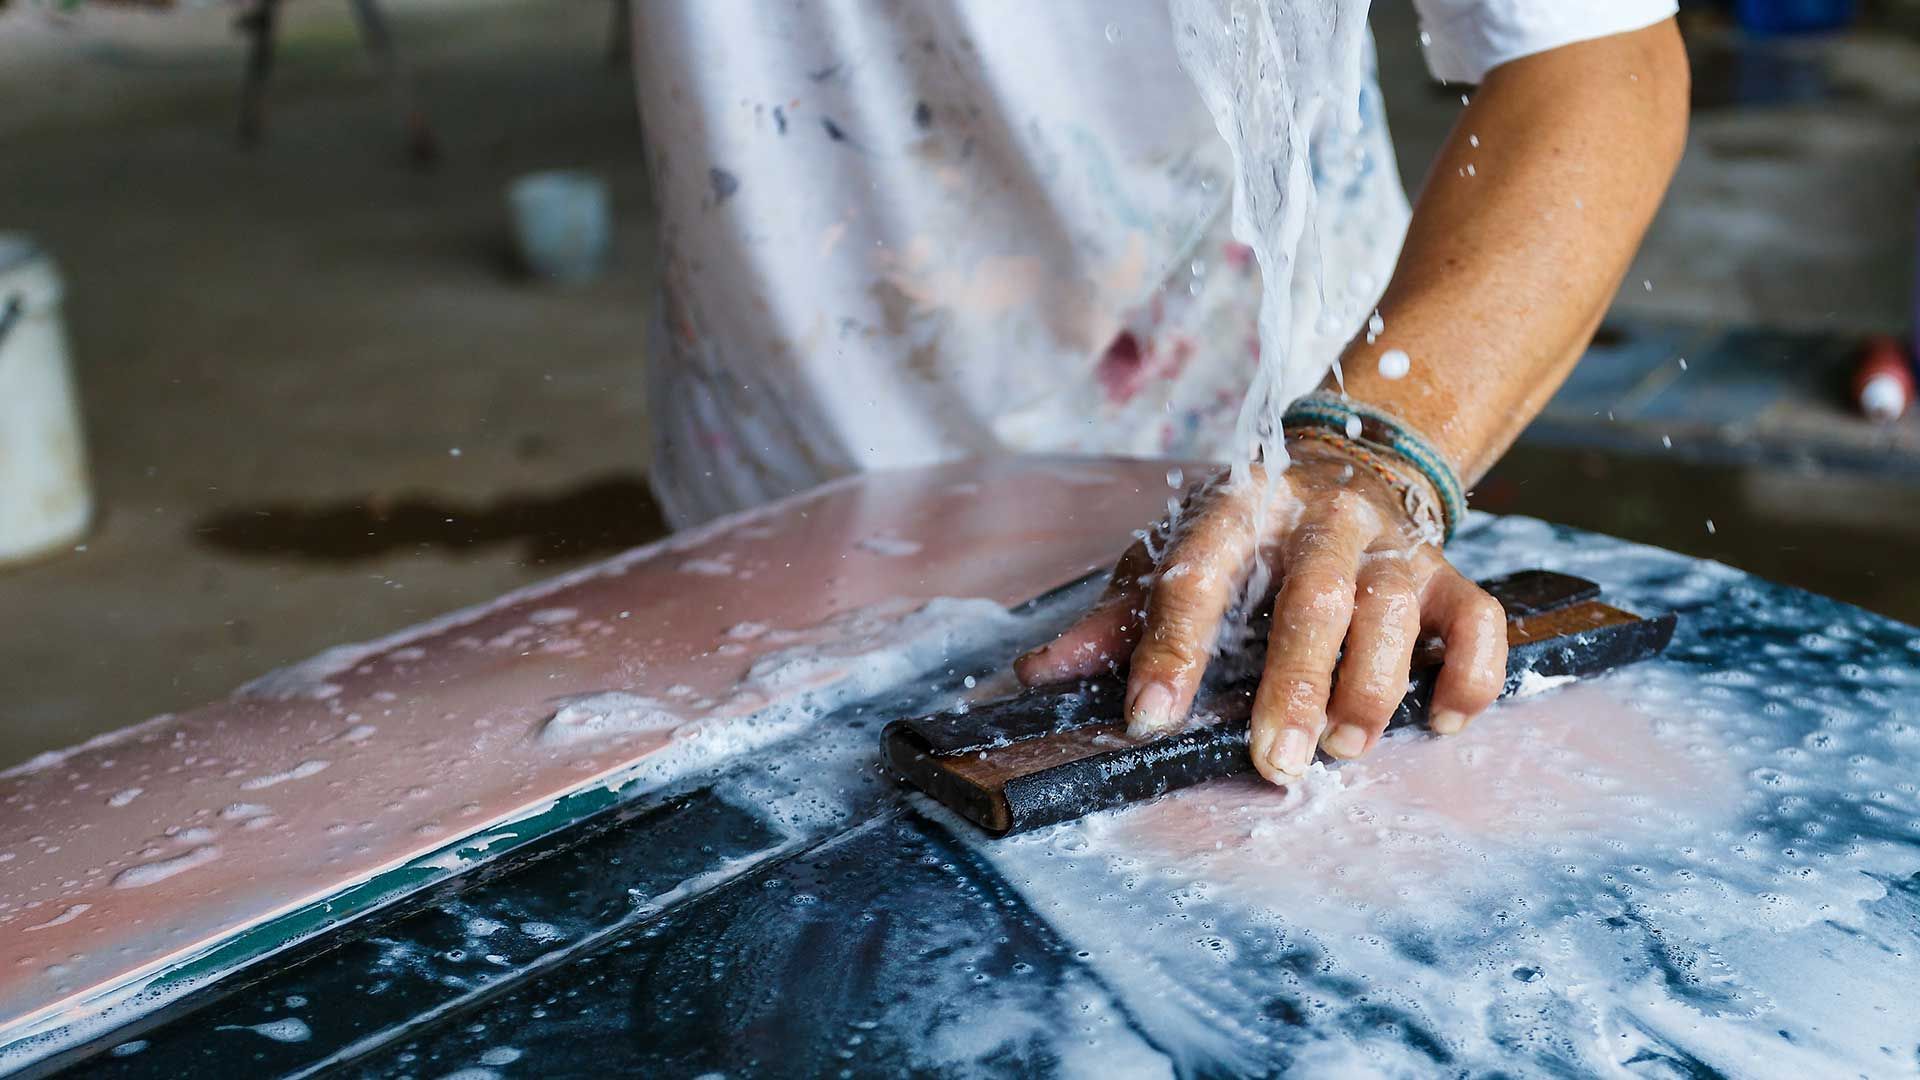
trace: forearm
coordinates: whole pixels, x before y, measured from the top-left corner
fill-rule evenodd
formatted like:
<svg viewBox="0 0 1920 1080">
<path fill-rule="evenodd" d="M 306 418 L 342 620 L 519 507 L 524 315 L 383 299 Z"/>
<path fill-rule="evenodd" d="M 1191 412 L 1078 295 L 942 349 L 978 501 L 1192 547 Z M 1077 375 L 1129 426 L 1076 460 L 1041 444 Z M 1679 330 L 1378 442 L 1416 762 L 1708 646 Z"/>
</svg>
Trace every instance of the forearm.
<svg viewBox="0 0 1920 1080">
<path fill-rule="evenodd" d="M 1377 335 L 1361 334 L 1342 354 L 1345 387 L 1355 398 L 1394 413 L 1425 433 L 1469 485 L 1488 470 L 1569 373 L 1602 318 L 1677 165 L 1684 143 L 1688 98 L 1687 64 L 1679 37 L 1671 21 L 1641 31 L 1575 44 L 1505 64 L 1491 72 L 1453 129 L 1417 200 L 1405 245 L 1379 308 L 1383 328 Z M 1412 363 L 1402 378 L 1383 374 L 1379 356 L 1394 348 L 1407 353 Z"/>
</svg>

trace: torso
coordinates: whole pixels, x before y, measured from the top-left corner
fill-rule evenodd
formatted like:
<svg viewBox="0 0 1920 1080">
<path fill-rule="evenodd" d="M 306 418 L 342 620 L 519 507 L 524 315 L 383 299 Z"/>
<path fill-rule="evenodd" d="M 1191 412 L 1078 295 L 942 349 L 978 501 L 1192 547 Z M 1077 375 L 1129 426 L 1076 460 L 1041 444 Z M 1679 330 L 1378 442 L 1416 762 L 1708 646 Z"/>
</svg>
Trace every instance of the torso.
<svg viewBox="0 0 1920 1080">
<path fill-rule="evenodd" d="M 1064 451 L 1222 458 L 1257 352 L 1258 271 L 1229 234 L 1230 160 L 1206 108 L 1178 63 L 1162 0 L 1107 4 L 988 5 L 947 3 L 640 6 L 636 63 L 666 254 L 660 330 L 648 353 L 656 489 L 671 518 L 684 525 L 853 471 L 1004 451 Z M 1330 317 L 1322 321 L 1327 361 L 1366 317 L 1396 254 L 1407 213 L 1371 78 L 1357 137 L 1317 131 L 1315 142 L 1352 137 L 1360 168 L 1320 195 Z"/>
</svg>

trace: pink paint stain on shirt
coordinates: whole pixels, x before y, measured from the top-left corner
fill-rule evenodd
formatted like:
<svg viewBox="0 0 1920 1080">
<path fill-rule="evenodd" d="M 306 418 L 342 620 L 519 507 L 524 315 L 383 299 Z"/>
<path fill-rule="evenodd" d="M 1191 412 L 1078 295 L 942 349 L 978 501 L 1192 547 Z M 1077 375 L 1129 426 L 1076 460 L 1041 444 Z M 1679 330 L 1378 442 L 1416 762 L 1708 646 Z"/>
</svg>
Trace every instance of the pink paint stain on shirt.
<svg viewBox="0 0 1920 1080">
<path fill-rule="evenodd" d="M 1144 347 L 1133 331 L 1123 331 L 1112 341 L 1096 367 L 1096 375 L 1109 404 L 1123 407 L 1152 382 L 1175 379 L 1195 353 L 1193 342 L 1185 337 L 1176 337 L 1164 348 L 1160 342 L 1149 340 Z"/>
</svg>

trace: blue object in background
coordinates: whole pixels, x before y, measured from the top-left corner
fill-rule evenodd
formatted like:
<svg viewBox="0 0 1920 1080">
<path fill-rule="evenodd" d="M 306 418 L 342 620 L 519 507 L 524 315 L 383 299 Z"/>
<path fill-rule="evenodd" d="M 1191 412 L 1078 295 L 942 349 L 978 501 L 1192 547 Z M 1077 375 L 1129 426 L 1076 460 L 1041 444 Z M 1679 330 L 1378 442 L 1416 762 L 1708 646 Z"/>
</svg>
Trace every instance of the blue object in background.
<svg viewBox="0 0 1920 1080">
<path fill-rule="evenodd" d="M 1855 0 L 1735 0 L 1736 16 L 1741 27 L 1754 34 L 1780 34 L 1813 32 L 1837 29 L 1852 21 L 1855 11 Z"/>
<path fill-rule="evenodd" d="M 523 264 L 536 277 L 556 283 L 580 283 L 594 280 L 604 267 L 610 247 L 612 228 L 609 190 L 606 181 L 593 173 L 571 170 L 552 170 L 523 175 L 511 184 L 508 195 L 514 239 Z"/>
</svg>

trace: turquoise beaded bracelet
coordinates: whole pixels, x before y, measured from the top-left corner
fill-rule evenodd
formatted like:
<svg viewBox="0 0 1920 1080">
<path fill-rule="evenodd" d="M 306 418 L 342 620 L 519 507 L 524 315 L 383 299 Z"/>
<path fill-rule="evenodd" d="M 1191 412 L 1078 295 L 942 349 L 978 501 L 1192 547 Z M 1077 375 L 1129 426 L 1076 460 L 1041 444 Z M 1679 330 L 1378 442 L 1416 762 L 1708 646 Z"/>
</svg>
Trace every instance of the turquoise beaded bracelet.
<svg viewBox="0 0 1920 1080">
<path fill-rule="evenodd" d="M 1428 480 L 1439 497 L 1444 539 L 1450 539 L 1466 514 L 1466 502 L 1458 476 L 1440 453 L 1425 438 L 1391 414 L 1331 391 L 1316 391 L 1295 401 L 1282 416 L 1283 428 L 1317 428 L 1335 432 L 1362 448 L 1394 456 Z"/>
</svg>

